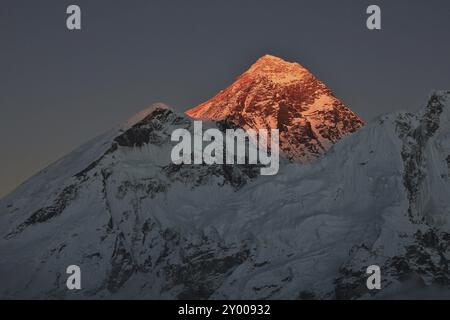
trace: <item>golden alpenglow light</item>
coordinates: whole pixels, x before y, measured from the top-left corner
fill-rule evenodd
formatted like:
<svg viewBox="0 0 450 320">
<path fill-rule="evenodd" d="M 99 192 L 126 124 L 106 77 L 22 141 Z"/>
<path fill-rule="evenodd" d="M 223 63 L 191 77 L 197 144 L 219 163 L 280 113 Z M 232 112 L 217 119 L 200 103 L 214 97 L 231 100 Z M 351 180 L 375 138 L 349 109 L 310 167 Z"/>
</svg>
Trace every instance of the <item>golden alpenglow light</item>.
<svg viewBox="0 0 450 320">
<path fill-rule="evenodd" d="M 244 73 L 229 87 L 221 91 L 213 98 L 186 112 L 191 117 L 199 120 L 228 121 L 245 130 L 250 129 L 278 129 L 280 136 L 280 152 L 291 160 L 303 163 L 308 163 L 317 159 L 339 140 L 361 128 L 364 124 L 362 120 L 333 95 L 331 91 L 305 68 L 297 63 L 291 63 L 270 55 L 266 55 L 261 58 Z"/>
</svg>

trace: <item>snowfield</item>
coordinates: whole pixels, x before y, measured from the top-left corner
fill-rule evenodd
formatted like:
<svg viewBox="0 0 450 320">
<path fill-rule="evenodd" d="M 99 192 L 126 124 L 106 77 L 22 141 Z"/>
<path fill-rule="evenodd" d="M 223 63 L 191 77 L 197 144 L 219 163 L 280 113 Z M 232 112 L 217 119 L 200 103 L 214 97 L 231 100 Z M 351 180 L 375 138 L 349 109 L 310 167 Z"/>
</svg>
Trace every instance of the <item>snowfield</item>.
<svg viewBox="0 0 450 320">
<path fill-rule="evenodd" d="M 385 115 L 339 141 L 319 161 L 304 165 L 283 161 L 277 176 L 260 176 L 257 166 L 195 165 L 173 165 L 170 159 L 172 145 L 170 134 L 176 128 L 192 129 L 193 120 L 160 104 L 147 110 L 125 125 L 93 140 L 41 172 L 0 201 L 0 299 L 67 299 L 93 298 L 174 299 L 354 299 L 419 297 L 450 298 L 450 91 L 433 93 L 425 107 L 418 114 L 398 113 Z M 366 287 L 366 268 L 374 263 L 382 269 L 382 291 L 369 291 Z M 82 269 L 82 291 L 68 291 L 66 287 L 66 267 L 75 264 Z M 210 122 L 211 127 L 223 128 L 227 124 Z"/>
</svg>

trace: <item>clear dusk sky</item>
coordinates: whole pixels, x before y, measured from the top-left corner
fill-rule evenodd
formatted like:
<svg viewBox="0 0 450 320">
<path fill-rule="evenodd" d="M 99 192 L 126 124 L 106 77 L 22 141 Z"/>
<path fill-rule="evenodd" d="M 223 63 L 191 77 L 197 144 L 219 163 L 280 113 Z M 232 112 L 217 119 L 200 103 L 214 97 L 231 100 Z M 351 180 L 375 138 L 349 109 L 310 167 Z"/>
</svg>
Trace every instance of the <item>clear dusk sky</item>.
<svg viewBox="0 0 450 320">
<path fill-rule="evenodd" d="M 367 121 L 381 114 L 399 109 L 416 110 L 425 103 L 431 89 L 450 89 L 450 1 L 446 0 L 338 0 L 269 0 L 58 0 L 1 0 L 0 5 L 0 162 L 0 198 L 31 176 L 83 143 L 123 121 L 155 102 L 160 101 L 182 111 L 203 102 L 228 85 L 262 55 L 271 54 L 302 64 L 330 87 L 337 97 Z M 73 32 L 66 29 L 66 7 L 71 4 L 80 5 L 82 12 L 82 30 Z M 366 8 L 372 3 L 382 8 L 382 31 L 369 31 L 366 27 Z"/>
</svg>

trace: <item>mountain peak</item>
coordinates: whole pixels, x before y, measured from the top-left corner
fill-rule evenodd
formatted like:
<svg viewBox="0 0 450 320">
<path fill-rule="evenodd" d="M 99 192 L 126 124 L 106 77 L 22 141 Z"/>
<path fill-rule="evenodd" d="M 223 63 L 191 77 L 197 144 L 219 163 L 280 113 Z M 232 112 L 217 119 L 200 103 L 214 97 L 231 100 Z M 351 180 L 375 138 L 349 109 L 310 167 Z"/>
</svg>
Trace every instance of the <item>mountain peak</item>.
<svg viewBox="0 0 450 320">
<path fill-rule="evenodd" d="M 144 119 L 157 110 L 171 110 L 173 109 L 169 106 L 163 103 L 159 102 L 153 104 L 149 107 L 139 112 L 130 118 L 123 124 L 121 128 L 124 130 L 126 130 L 130 128 Z"/>
<path fill-rule="evenodd" d="M 363 126 L 363 121 L 340 101 L 333 94 L 325 85 L 306 69 L 297 63 L 288 62 L 280 58 L 270 55 L 265 55 L 259 59 L 231 85 L 211 99 L 196 107 L 187 111 L 186 114 L 195 119 L 219 121 L 228 120 L 245 129 L 280 129 L 280 149 L 290 159 L 302 162 L 310 162 L 321 155 L 340 139 Z"/>
<path fill-rule="evenodd" d="M 294 66 L 301 67 L 301 65 L 295 62 L 290 62 L 283 59 L 273 55 L 268 54 L 261 56 L 253 65 L 253 66 L 264 65 L 277 65 Z"/>
<path fill-rule="evenodd" d="M 308 70 L 299 64 L 286 61 L 278 57 L 271 55 L 264 55 L 255 62 L 244 75 L 256 77 L 260 76 L 265 77 L 271 81 L 275 83 L 282 84 L 287 84 L 292 83 L 296 81 L 300 81 L 305 75 L 309 74 Z"/>
<path fill-rule="evenodd" d="M 267 54 L 262 56 L 256 61 L 255 65 L 256 64 L 274 63 L 290 63 L 278 57 L 273 55 Z"/>
</svg>

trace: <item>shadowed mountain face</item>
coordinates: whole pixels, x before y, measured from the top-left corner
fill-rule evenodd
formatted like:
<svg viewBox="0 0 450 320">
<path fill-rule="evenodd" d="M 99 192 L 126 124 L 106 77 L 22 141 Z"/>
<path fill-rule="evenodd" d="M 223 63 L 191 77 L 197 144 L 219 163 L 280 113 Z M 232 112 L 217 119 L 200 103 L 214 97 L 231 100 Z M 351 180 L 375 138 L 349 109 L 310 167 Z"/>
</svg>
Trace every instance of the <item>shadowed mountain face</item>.
<svg viewBox="0 0 450 320">
<path fill-rule="evenodd" d="M 113 130 L 93 140 L 46 169 L 0 201 L 0 298 L 129 298 L 176 299 L 349 299 L 377 297 L 401 297 L 403 288 L 418 298 L 425 288 L 447 299 L 450 286 L 450 202 L 450 174 L 448 162 L 450 155 L 450 92 L 440 92 L 432 95 L 426 107 L 417 114 L 399 113 L 384 116 L 337 143 L 334 148 L 314 164 L 308 166 L 284 162 L 276 177 L 258 176 L 256 168 L 250 166 L 202 165 L 174 165 L 170 159 L 171 147 L 170 134 L 178 128 L 193 130 L 193 120 L 160 104 L 148 109 L 121 128 Z M 67 291 L 65 268 L 73 264 L 81 266 L 83 291 Z M 379 265 L 383 273 L 382 291 L 368 291 L 365 285 L 367 266 Z"/>
<path fill-rule="evenodd" d="M 400 297 L 405 287 L 418 298 L 425 287 L 441 298 L 448 298 L 450 280 L 450 92 L 434 92 L 421 112 L 388 114 L 363 127 L 362 121 L 332 95 L 330 91 L 304 68 L 270 56 L 264 56 L 231 86 L 208 102 L 188 112 L 192 118 L 215 120 L 204 124 L 204 128 L 280 128 L 282 148 L 289 158 L 303 162 L 318 160 L 308 166 L 283 160 L 277 176 L 260 176 L 256 165 L 175 165 L 170 158 L 175 142 L 171 141 L 171 134 L 179 128 L 193 132 L 193 119 L 175 112 L 165 105 L 157 104 L 135 116 L 120 128 L 116 128 L 90 141 L 29 180 L 8 196 L 0 200 L 0 298 L 67 299 L 87 298 L 198 299 L 356 299 Z M 381 266 L 383 291 L 368 291 L 366 284 L 366 268 L 371 265 Z M 68 291 L 66 269 L 70 265 L 79 265 L 82 271 L 82 291 Z"/>
<path fill-rule="evenodd" d="M 244 129 L 280 129 L 280 149 L 289 159 L 305 163 L 312 161 L 321 155 L 340 139 L 365 125 L 362 120 L 334 96 L 330 90 L 306 69 L 297 63 L 290 63 L 274 56 L 266 55 L 261 58 L 243 74 L 230 86 L 208 101 L 186 112 L 186 114 L 196 119 L 207 120 L 227 120 Z"/>
</svg>

